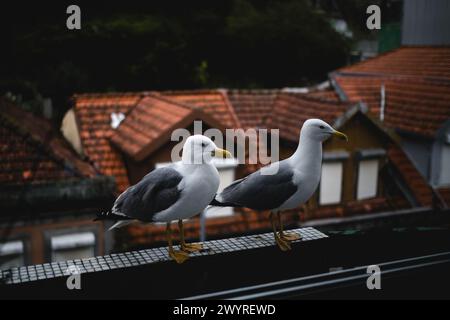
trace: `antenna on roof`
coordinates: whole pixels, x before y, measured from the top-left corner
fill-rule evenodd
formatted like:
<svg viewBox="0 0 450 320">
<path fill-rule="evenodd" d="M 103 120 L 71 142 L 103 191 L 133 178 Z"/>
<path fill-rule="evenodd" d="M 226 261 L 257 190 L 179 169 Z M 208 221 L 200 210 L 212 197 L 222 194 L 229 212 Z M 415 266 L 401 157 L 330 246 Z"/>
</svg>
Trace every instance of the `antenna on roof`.
<svg viewBox="0 0 450 320">
<path fill-rule="evenodd" d="M 385 86 L 383 83 L 381 86 L 381 90 L 380 113 L 380 121 L 384 122 L 385 105 Z"/>
</svg>

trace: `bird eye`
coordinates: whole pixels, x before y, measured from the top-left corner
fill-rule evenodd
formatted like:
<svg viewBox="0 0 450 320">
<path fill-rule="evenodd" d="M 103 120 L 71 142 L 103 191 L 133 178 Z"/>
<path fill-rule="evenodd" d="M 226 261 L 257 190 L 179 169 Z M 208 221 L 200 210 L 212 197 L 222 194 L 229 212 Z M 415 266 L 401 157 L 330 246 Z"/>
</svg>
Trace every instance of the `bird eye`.
<svg viewBox="0 0 450 320">
<path fill-rule="evenodd" d="M 325 127 L 322 125 L 319 126 L 320 129 L 324 129 Z"/>
<path fill-rule="evenodd" d="M 208 145 L 207 144 L 203 142 L 201 145 L 203 149 L 204 148 Z"/>
</svg>

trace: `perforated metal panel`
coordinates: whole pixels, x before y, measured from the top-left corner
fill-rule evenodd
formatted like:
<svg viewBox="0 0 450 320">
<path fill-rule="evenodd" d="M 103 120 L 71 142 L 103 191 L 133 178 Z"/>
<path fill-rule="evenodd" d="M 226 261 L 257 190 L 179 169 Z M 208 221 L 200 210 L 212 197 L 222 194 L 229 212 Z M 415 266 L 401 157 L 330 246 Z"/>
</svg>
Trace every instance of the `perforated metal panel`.
<svg viewBox="0 0 450 320">
<path fill-rule="evenodd" d="M 14 268 L 9 270 L 0 271 L 0 283 L 13 284 L 17 284 L 31 281 L 35 281 L 67 276 L 75 272 L 82 274 L 124 268 L 167 261 L 171 259 L 168 255 L 167 247 L 149 249 L 108 255 L 83 259 L 71 260 L 63 262 L 58 262 Z M 204 242 L 204 248 L 202 251 L 190 254 L 191 257 L 208 256 L 230 252 L 274 246 L 275 242 L 272 233 L 267 233 L 255 235 L 208 241 Z M 325 238 L 328 236 L 312 227 L 289 230 L 287 233 L 294 233 L 302 235 L 302 239 L 294 242 L 302 242 Z"/>
</svg>

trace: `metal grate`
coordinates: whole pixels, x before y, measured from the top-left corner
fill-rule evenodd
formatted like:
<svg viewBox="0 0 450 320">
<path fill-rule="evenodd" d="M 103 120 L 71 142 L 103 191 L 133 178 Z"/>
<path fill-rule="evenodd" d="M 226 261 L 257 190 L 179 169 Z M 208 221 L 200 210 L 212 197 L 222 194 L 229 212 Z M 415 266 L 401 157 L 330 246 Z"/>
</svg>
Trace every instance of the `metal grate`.
<svg viewBox="0 0 450 320">
<path fill-rule="evenodd" d="M 167 247 L 149 249 L 89 258 L 27 266 L 0 271 L 0 282 L 4 282 L 7 284 L 17 284 L 32 281 L 42 280 L 67 276 L 75 272 L 82 274 L 124 268 L 167 261 L 172 259 L 168 256 Z M 204 242 L 204 250 L 190 254 L 191 257 L 206 256 L 230 252 L 274 246 L 275 244 L 272 233 L 261 234 L 217 240 L 208 241 Z M 328 237 L 328 236 L 312 227 L 288 230 L 287 234 L 292 233 L 301 234 L 302 239 L 294 242 L 304 242 Z"/>
</svg>

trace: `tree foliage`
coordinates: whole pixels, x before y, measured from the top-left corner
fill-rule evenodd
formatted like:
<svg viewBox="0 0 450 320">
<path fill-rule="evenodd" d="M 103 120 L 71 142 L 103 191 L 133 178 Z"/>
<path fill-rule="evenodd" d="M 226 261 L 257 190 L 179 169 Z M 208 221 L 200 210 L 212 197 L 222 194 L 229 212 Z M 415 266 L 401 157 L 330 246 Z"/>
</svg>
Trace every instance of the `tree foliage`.
<svg viewBox="0 0 450 320">
<path fill-rule="evenodd" d="M 82 28 L 78 31 L 68 31 L 65 24 L 67 3 L 53 3 L 44 9 L 41 4 L 26 3 L 27 10 L 22 10 L 22 4 L 13 6 L 8 12 L 5 22 L 6 33 L 0 76 L 0 90 L 32 95 L 37 93 L 54 98 L 58 106 L 64 105 L 70 95 L 77 92 L 141 90 L 182 89 L 208 87 L 238 87 L 242 88 L 298 86 L 325 79 L 328 72 L 344 64 L 349 50 L 349 43 L 332 28 L 326 16 L 312 7 L 307 0 L 287 1 L 251 0 L 214 1 L 169 1 L 117 4 L 102 1 L 100 6 L 88 2 L 80 4 L 82 15 Z"/>
</svg>

